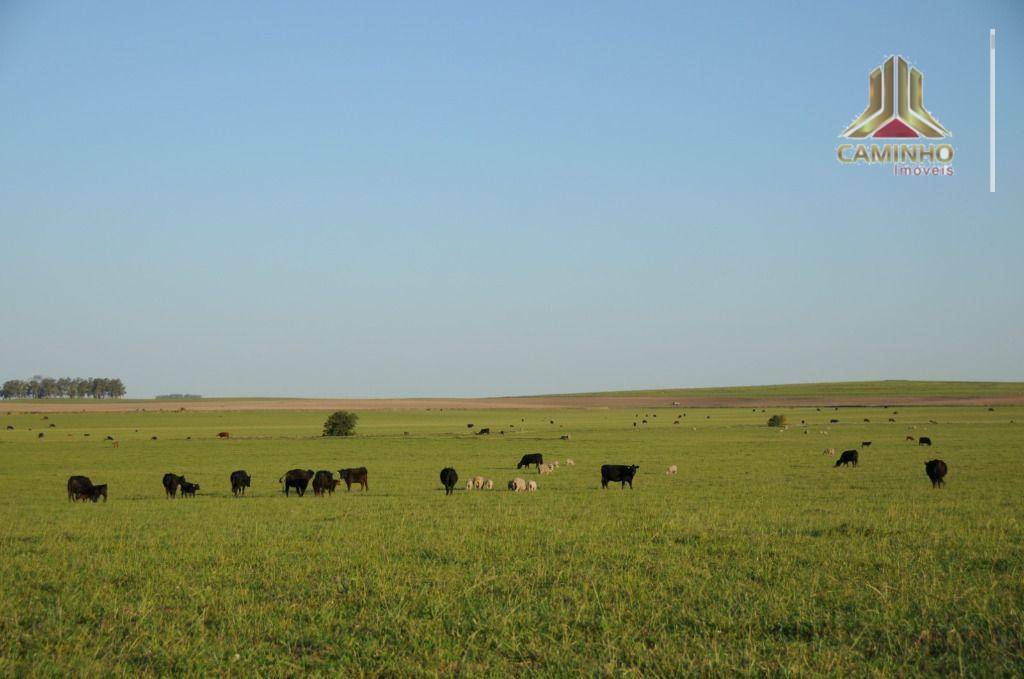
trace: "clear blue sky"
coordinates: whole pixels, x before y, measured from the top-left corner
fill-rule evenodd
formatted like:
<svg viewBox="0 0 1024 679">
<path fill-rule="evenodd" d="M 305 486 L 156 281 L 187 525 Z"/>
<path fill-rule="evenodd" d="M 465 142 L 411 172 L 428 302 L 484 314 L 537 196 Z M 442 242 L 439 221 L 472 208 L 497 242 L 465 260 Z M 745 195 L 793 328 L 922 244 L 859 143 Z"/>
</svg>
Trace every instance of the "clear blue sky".
<svg viewBox="0 0 1024 679">
<path fill-rule="evenodd" d="M 135 397 L 182 390 L 209 395 L 472 395 L 872 378 L 1024 379 L 1024 190 L 1024 2 L 1004 1 L 687 3 L 101 2 L 0 0 L 0 378 L 48 375 L 121 376 Z M 925 105 L 955 135 L 954 178 L 894 178 L 886 168 L 840 166 L 833 155 L 840 131 L 866 106 L 868 72 L 893 52 L 905 55 L 925 73 Z M 987 193 L 988 28 L 999 30 L 999 193 Z"/>
</svg>

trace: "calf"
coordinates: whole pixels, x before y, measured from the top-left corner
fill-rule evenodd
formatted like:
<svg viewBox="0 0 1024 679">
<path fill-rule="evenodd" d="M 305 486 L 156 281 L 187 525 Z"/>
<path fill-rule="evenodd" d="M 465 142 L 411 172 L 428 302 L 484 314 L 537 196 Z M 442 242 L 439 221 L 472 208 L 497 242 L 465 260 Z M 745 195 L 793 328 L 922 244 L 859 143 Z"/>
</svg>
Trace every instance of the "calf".
<svg viewBox="0 0 1024 679">
<path fill-rule="evenodd" d="M 635 474 L 638 469 L 638 465 L 613 465 L 607 464 L 601 466 L 601 484 L 603 489 L 607 489 L 608 482 L 620 482 L 622 489 L 628 483 L 631 489 L 633 488 L 633 481 Z"/>
<path fill-rule="evenodd" d="M 447 496 L 453 494 L 455 485 L 458 481 L 458 475 L 455 469 L 450 467 L 445 467 L 440 473 L 440 480 L 445 489 L 445 495 Z"/>
<path fill-rule="evenodd" d="M 855 467 L 858 465 L 858 459 L 859 455 L 857 450 L 848 450 L 843 452 L 837 461 L 835 467 L 851 465 Z"/>
<path fill-rule="evenodd" d="M 88 493 L 88 498 L 92 500 L 92 502 L 96 503 L 101 495 L 104 502 L 107 502 L 108 492 L 108 488 L 107 484 L 100 484 L 92 487 Z"/>
<path fill-rule="evenodd" d="M 195 497 L 196 491 L 200 490 L 200 485 L 197 483 L 184 482 L 180 484 L 181 493 L 180 498 L 188 497 Z"/>
<path fill-rule="evenodd" d="M 360 467 L 358 468 L 348 468 L 339 470 L 339 476 L 346 484 L 348 492 L 353 484 L 359 484 L 363 491 L 368 491 L 368 471 L 366 467 Z"/>
<path fill-rule="evenodd" d="M 948 470 L 946 463 L 940 459 L 935 459 L 925 462 L 925 467 L 926 473 L 931 481 L 933 488 L 939 488 L 945 484 L 944 479 Z"/>
<path fill-rule="evenodd" d="M 871 441 L 862 441 L 861 446 L 862 447 L 870 447 L 872 443 Z"/>
</svg>

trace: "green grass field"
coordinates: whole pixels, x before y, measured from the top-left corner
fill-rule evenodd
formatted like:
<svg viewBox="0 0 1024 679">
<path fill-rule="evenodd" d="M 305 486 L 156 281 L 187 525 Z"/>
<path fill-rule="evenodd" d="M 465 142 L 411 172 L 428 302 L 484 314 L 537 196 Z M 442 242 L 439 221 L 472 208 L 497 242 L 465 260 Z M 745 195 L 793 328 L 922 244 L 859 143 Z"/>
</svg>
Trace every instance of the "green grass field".
<svg viewBox="0 0 1024 679">
<path fill-rule="evenodd" d="M 0 675 L 107 675 L 548 675 L 812 674 L 817 675 L 1020 675 L 1024 670 L 1024 517 L 1021 476 L 1024 407 L 900 407 L 894 424 L 882 408 L 809 409 L 784 409 L 791 424 L 785 432 L 763 426 L 771 410 L 687 408 L 681 425 L 672 424 L 679 409 L 646 410 L 649 424 L 633 428 L 635 410 L 362 412 L 357 437 L 320 439 L 325 412 L 185 412 L 0 415 Z M 437 472 L 452 464 L 463 480 L 480 473 L 503 489 L 523 452 L 577 463 L 536 479 L 540 492 L 522 495 L 500 490 L 443 495 Z M 277 480 L 288 468 L 332 469 L 367 465 L 370 492 L 284 498 Z M 74 473 L 111 486 L 109 503 L 68 503 L 65 480 Z M 599 489 L 601 463 L 639 463 L 634 490 Z M 165 500 L 160 478 L 170 470 L 202 484 L 195 500 Z M 871 439 L 856 469 L 834 469 L 822 448 L 854 448 Z M 951 467 L 945 490 L 932 490 L 922 464 L 936 456 Z M 231 498 L 227 475 L 240 467 L 254 476 L 250 496 Z M 932 436 L 932 450 L 904 441 L 907 434 Z M 468 434 L 467 422 L 493 429 L 490 437 Z M 102 439 L 108 433 L 121 441 L 118 450 Z M 663 474 L 669 463 L 680 466 L 675 478 Z"/>
</svg>

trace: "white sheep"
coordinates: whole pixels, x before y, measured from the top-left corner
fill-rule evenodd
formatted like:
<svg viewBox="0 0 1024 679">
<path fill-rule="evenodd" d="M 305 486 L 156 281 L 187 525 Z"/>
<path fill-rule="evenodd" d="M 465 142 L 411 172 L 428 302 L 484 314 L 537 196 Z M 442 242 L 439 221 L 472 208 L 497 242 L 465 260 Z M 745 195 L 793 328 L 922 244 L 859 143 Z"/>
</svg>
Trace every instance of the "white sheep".
<svg viewBox="0 0 1024 679">
<path fill-rule="evenodd" d="M 666 475 L 673 475 L 677 474 L 678 470 L 678 469 L 677 465 L 673 464 L 673 465 L 669 466 L 666 472 Z"/>
<path fill-rule="evenodd" d="M 538 487 L 536 481 L 532 480 L 530 480 L 527 485 L 527 489 L 526 490 L 530 492 L 536 492 Z"/>
</svg>

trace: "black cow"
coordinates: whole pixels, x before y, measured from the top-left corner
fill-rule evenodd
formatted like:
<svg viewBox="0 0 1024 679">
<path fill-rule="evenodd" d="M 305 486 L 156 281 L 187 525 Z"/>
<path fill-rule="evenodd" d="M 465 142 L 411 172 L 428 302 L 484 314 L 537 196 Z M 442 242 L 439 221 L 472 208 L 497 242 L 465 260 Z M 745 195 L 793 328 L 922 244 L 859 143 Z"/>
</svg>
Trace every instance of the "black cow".
<svg viewBox="0 0 1024 679">
<path fill-rule="evenodd" d="M 87 477 L 78 475 L 74 475 L 68 478 L 67 487 L 68 497 L 69 501 L 77 501 L 80 499 L 88 498 L 93 486 L 92 481 Z"/>
<path fill-rule="evenodd" d="M 925 467 L 926 473 L 932 483 L 933 488 L 939 488 L 945 484 L 944 479 L 948 470 L 946 463 L 940 459 L 935 459 L 925 462 Z"/>
<path fill-rule="evenodd" d="M 322 496 L 326 493 L 333 493 L 334 485 L 334 480 L 332 472 L 325 470 L 318 470 L 313 478 L 312 485 L 315 496 Z"/>
<path fill-rule="evenodd" d="M 834 467 L 845 466 L 852 464 L 855 468 L 858 464 L 859 455 L 857 450 L 848 450 L 843 452 Z"/>
<path fill-rule="evenodd" d="M 200 485 L 197 483 L 192 483 L 183 481 L 180 485 L 181 494 L 180 496 L 181 498 L 190 497 L 195 497 L 196 491 L 200 490 Z"/>
<path fill-rule="evenodd" d="M 163 477 L 162 481 L 168 499 L 175 497 L 178 488 L 186 482 L 186 477 L 173 474 L 174 473 L 166 473 Z"/>
<path fill-rule="evenodd" d="M 931 447 L 932 443 L 930 437 L 922 436 L 918 440 L 918 444 L 922 446 L 926 445 Z"/>
<path fill-rule="evenodd" d="M 517 466 L 517 470 L 532 465 L 537 465 L 538 470 L 539 472 L 540 465 L 543 464 L 543 455 L 539 453 L 528 454 L 523 455 Z"/>
<path fill-rule="evenodd" d="M 840 420 L 838 419 L 832 418 L 834 419 L 830 419 L 830 423 L 832 424 L 836 424 L 840 422 Z"/>
<path fill-rule="evenodd" d="M 602 488 L 606 489 L 609 482 L 620 482 L 623 489 L 628 482 L 632 490 L 632 485 L 635 474 L 638 469 L 638 465 L 610 465 L 606 464 L 601 466 L 601 482 Z"/>
<path fill-rule="evenodd" d="M 339 470 L 340 479 L 345 482 L 348 490 L 350 491 L 353 484 L 359 484 L 363 491 L 368 491 L 368 470 L 363 466 L 358 468 L 348 468 Z"/>
<path fill-rule="evenodd" d="M 458 481 L 458 475 L 455 469 L 448 467 L 445 468 L 440 471 L 440 480 L 444 487 L 446 496 L 452 494 L 454 490 L 454 488 Z"/>
<path fill-rule="evenodd" d="M 481 428 L 477 433 L 477 435 L 489 435 L 491 432 L 490 428 Z"/>
<path fill-rule="evenodd" d="M 862 447 L 867 447 L 871 446 L 872 442 L 870 441 L 862 441 L 861 446 Z"/>
<path fill-rule="evenodd" d="M 303 496 L 310 482 L 315 475 L 313 470 L 309 469 L 304 470 L 296 468 L 288 471 L 284 476 L 279 479 L 279 483 L 284 483 L 284 491 L 288 497 L 290 488 L 294 488 L 299 496 Z"/>
<path fill-rule="evenodd" d="M 232 492 L 235 497 L 240 495 L 244 496 L 246 488 L 250 487 L 251 483 L 251 477 L 245 470 L 238 470 L 231 473 L 230 477 Z"/>
<path fill-rule="evenodd" d="M 88 497 L 92 502 L 96 503 L 101 495 L 103 498 L 104 502 L 107 502 L 108 494 L 108 488 L 107 484 L 94 485 L 89 491 Z"/>
</svg>

